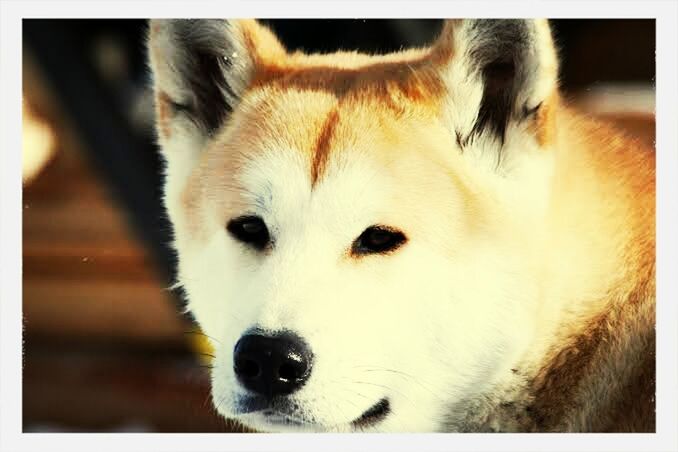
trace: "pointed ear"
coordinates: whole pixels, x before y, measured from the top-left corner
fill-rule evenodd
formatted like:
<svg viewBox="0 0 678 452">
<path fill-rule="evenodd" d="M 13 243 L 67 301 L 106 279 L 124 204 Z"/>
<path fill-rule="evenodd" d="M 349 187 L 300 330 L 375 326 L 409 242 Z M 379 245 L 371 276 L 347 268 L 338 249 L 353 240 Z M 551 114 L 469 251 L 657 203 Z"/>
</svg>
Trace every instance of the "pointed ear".
<svg viewBox="0 0 678 452">
<path fill-rule="evenodd" d="M 548 109 L 547 105 L 557 91 L 557 57 L 547 20 L 486 20 L 447 20 L 439 37 L 432 47 L 432 60 L 440 72 L 448 90 L 450 118 L 453 122 L 458 142 L 463 146 L 480 136 L 493 139 L 503 145 L 511 122 L 543 116 Z M 547 132 L 538 130 L 540 143 Z"/>
<path fill-rule="evenodd" d="M 284 54 L 284 49 L 270 31 L 253 20 L 228 20 L 208 19 L 200 20 L 178 19 L 174 20 L 151 20 L 149 28 L 148 51 L 153 78 L 156 108 L 156 122 L 159 138 L 163 145 L 171 141 L 175 135 L 183 136 L 188 135 L 199 142 L 212 134 L 221 126 L 238 103 L 251 80 L 262 57 L 263 48 L 268 55 L 278 52 Z"/>
</svg>

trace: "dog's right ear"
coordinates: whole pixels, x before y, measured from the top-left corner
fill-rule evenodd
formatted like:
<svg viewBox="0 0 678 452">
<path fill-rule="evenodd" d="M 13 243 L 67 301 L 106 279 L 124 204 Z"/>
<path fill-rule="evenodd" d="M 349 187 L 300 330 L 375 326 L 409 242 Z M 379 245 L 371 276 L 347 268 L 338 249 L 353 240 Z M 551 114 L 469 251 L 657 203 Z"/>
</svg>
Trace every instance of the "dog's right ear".
<svg viewBox="0 0 678 452">
<path fill-rule="evenodd" d="M 222 126 L 241 98 L 263 57 L 264 50 L 267 55 L 284 54 L 285 50 L 272 33 L 254 20 L 187 19 L 167 20 L 153 19 L 149 26 L 148 51 L 153 78 L 156 109 L 156 126 L 159 139 L 164 149 L 178 138 L 185 144 L 187 138 L 193 146 L 199 146 L 211 135 Z"/>
</svg>

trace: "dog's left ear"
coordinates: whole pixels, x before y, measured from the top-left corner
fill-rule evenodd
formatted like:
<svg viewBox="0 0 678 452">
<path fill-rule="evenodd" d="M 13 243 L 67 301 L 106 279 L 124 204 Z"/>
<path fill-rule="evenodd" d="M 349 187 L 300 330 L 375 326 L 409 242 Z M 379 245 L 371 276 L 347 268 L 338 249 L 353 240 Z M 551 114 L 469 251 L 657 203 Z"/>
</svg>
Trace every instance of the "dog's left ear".
<svg viewBox="0 0 678 452">
<path fill-rule="evenodd" d="M 458 142 L 463 145 L 479 137 L 495 139 L 501 146 L 505 141 L 512 122 L 545 115 L 548 111 L 549 103 L 557 91 L 557 57 L 547 20 L 486 20 L 447 20 L 439 37 L 431 49 L 431 60 L 440 73 L 448 92 L 449 113 Z M 549 130 L 536 130 L 541 145 Z"/>
<path fill-rule="evenodd" d="M 197 147 L 225 123 L 239 102 L 263 60 L 274 60 L 285 54 L 285 50 L 270 30 L 253 20 L 187 19 L 166 20 L 154 19 L 149 22 L 148 50 L 150 66 L 153 77 L 158 135 L 164 149 L 178 142 L 182 148 L 186 147 L 187 138 Z M 192 150 L 183 149 L 185 153 Z"/>
</svg>

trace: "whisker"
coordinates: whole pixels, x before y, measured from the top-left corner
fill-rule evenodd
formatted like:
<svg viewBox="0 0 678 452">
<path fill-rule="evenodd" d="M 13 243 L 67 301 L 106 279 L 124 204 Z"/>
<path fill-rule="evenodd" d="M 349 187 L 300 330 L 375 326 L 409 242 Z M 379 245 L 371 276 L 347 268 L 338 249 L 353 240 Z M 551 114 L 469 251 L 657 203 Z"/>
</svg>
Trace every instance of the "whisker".
<svg viewBox="0 0 678 452">
<path fill-rule="evenodd" d="M 210 339 L 219 344 L 221 344 L 221 342 L 217 339 L 207 334 L 200 330 L 189 330 L 191 331 L 186 331 L 182 333 L 185 334 L 194 334 L 204 336 Z"/>
<path fill-rule="evenodd" d="M 364 372 L 384 372 L 391 373 L 414 383 L 418 385 L 439 399 L 441 398 L 437 391 L 433 390 L 428 386 L 421 382 L 421 378 L 405 372 L 399 370 L 387 368 L 378 367 L 363 365 L 355 366 L 353 368 L 365 368 Z"/>
</svg>

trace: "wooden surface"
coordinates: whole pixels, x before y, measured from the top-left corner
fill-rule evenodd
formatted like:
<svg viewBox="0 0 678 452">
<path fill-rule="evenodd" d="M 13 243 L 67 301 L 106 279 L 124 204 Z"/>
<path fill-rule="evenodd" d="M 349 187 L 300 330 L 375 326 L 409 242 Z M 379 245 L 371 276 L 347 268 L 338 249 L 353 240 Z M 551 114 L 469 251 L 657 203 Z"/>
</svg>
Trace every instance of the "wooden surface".
<svg viewBox="0 0 678 452">
<path fill-rule="evenodd" d="M 24 188 L 23 209 L 23 275 L 25 328 L 28 334 L 52 334 L 136 340 L 175 340 L 191 327 L 177 315 L 176 305 L 160 282 L 145 250 L 131 234 L 122 210 L 108 195 L 83 160 L 72 151 L 62 150 L 30 186 Z"/>
</svg>

